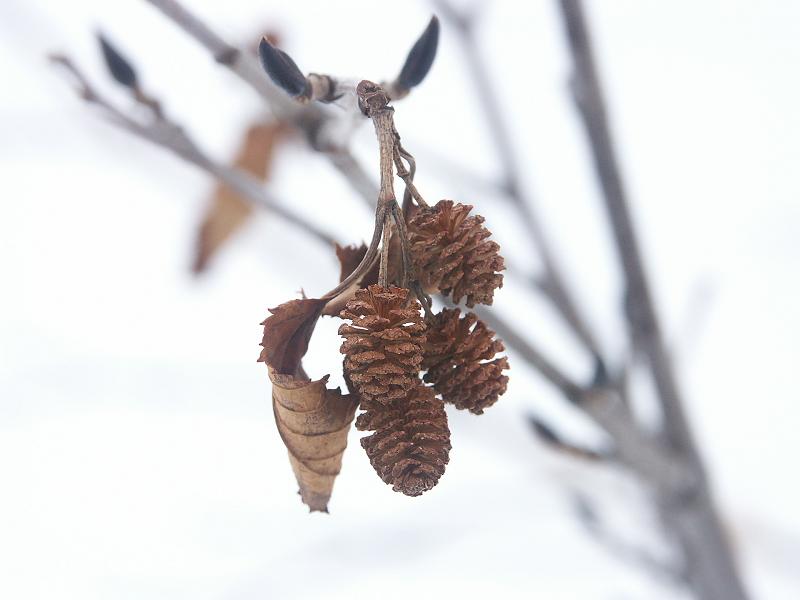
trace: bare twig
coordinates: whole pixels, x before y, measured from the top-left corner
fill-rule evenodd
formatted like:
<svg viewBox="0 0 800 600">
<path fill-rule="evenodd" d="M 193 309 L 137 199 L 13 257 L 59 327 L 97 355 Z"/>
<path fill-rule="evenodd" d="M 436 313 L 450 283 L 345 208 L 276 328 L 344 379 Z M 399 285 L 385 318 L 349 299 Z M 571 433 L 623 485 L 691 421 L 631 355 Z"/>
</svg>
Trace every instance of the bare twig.
<svg viewBox="0 0 800 600">
<path fill-rule="evenodd" d="M 530 240 L 543 265 L 543 274 L 536 282 L 541 292 L 547 296 L 575 335 L 596 360 L 601 360 L 601 349 L 591 329 L 582 315 L 566 282 L 540 220 L 534 209 L 532 197 L 525 192 L 518 160 L 505 122 L 502 117 L 503 111 L 496 93 L 496 87 L 492 82 L 475 38 L 475 20 L 473 16 L 464 14 L 453 7 L 449 0 L 433 0 L 437 9 L 454 27 L 473 81 L 476 92 L 504 173 L 504 189 L 520 215 L 522 222 L 528 231 Z"/>
<path fill-rule="evenodd" d="M 145 0 L 161 11 L 177 25 L 207 49 L 218 62 L 228 68 L 261 95 L 277 117 L 293 124 L 308 135 L 312 142 L 312 146 L 321 151 L 330 159 L 334 167 L 345 175 L 353 188 L 367 205 L 372 208 L 377 191 L 377 187 L 363 168 L 348 149 L 326 143 L 316 143 L 324 124 L 330 118 L 323 110 L 322 106 L 316 103 L 302 104 L 293 101 L 285 92 L 274 85 L 265 74 L 255 57 L 227 43 L 192 12 L 175 0 Z"/>
<path fill-rule="evenodd" d="M 571 378 L 564 373 L 545 353 L 540 350 L 529 340 L 521 336 L 519 330 L 508 323 L 495 311 L 490 311 L 477 306 L 474 311 L 509 346 L 513 348 L 521 358 L 533 368 L 568 399 L 573 402 L 582 396 L 583 388 Z"/>
<path fill-rule="evenodd" d="M 383 239 L 379 265 L 379 284 L 385 287 L 388 273 L 388 261 L 391 213 L 396 201 L 393 185 L 393 150 L 394 146 L 392 114 L 394 109 L 388 106 L 389 98 L 380 86 L 365 80 L 358 84 L 358 98 L 359 106 L 363 113 L 372 119 L 379 144 L 380 168 L 380 187 L 377 194 L 375 222 L 372 241 L 361 262 L 351 274 L 322 298 L 331 299 L 349 287 L 351 283 L 358 280 L 371 265 L 377 251 L 379 242 Z"/>
<path fill-rule="evenodd" d="M 592 461 L 600 461 L 610 459 L 610 453 L 606 450 L 596 450 L 575 444 L 566 440 L 544 421 L 535 415 L 528 415 L 528 422 L 534 432 L 542 442 L 552 448 L 569 456 Z"/>
<path fill-rule="evenodd" d="M 571 88 L 588 137 L 618 253 L 626 279 L 625 307 L 631 344 L 647 357 L 662 410 L 665 438 L 675 455 L 692 471 L 695 485 L 687 497 L 687 491 L 662 490 L 669 495 L 662 498 L 662 516 L 683 548 L 689 582 L 699 599 L 743 600 L 747 596 L 716 512 L 702 461 L 683 409 L 683 402 L 655 309 L 629 207 L 608 121 L 603 93 L 596 67 L 589 34 L 581 0 L 559 0 L 574 66 Z"/>
<path fill-rule="evenodd" d="M 365 254 L 360 263 L 354 270 L 333 289 L 321 298 L 327 300 L 332 300 L 347 290 L 363 276 L 372 266 L 377 254 L 384 230 L 384 226 L 387 212 L 385 204 L 378 201 L 375 212 L 375 221 L 373 231 L 373 236 Z"/>
<path fill-rule="evenodd" d="M 384 288 L 387 288 L 387 283 L 389 259 L 391 228 L 391 214 L 388 212 L 385 213 L 383 228 L 383 237 L 381 249 L 379 268 L 378 285 Z"/>
<path fill-rule="evenodd" d="M 405 202 L 413 195 L 426 206 L 413 185 L 413 174 L 416 168 L 413 157 L 402 148 L 399 135 L 395 127 L 393 117 L 394 109 L 388 105 L 390 98 L 385 88 L 364 79 L 357 85 L 357 92 L 359 107 L 365 115 L 372 119 L 378 141 L 380 161 L 380 188 L 378 196 L 378 205 L 387 209 L 387 225 L 390 215 L 396 226 L 396 233 L 399 239 L 402 262 L 402 274 L 399 283 L 404 287 L 409 284 L 424 307 L 427 318 L 432 318 L 430 297 L 423 291 L 413 265 L 404 214 L 397 202 L 393 183 L 395 167 L 406 183 Z M 385 235 L 380 270 L 380 285 L 385 286 L 388 269 L 389 235 Z M 401 159 L 408 160 L 412 171 L 406 171 Z"/>
<path fill-rule="evenodd" d="M 656 489 L 685 490 L 695 485 L 692 476 L 670 452 L 641 430 L 613 387 L 604 385 L 581 385 L 568 375 L 531 341 L 520 336 L 517 329 L 508 324 L 496 311 L 476 309 L 476 313 L 502 338 L 504 342 L 560 392 L 572 404 L 587 415 L 610 437 L 614 444 L 613 456 Z"/>
<path fill-rule="evenodd" d="M 90 83 L 69 58 L 61 55 L 52 55 L 51 60 L 69 71 L 77 83 L 77 91 L 83 99 L 101 108 L 113 124 L 137 136 L 172 152 L 223 182 L 247 200 L 270 211 L 330 247 L 336 243 L 335 238 L 312 223 L 281 204 L 252 176 L 240 170 L 220 164 L 204 153 L 183 128 L 167 118 L 159 111 L 156 119 L 148 123 L 142 123 L 128 116 L 103 97 Z"/>
</svg>

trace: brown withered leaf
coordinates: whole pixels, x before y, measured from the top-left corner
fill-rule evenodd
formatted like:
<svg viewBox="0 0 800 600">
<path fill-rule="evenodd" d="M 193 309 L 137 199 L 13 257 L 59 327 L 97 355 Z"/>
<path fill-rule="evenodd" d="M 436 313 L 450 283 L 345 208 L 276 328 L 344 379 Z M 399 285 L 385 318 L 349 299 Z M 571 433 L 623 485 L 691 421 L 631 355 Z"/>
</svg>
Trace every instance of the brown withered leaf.
<svg viewBox="0 0 800 600">
<path fill-rule="evenodd" d="M 270 311 L 272 315 L 263 322 L 264 328 L 263 348 L 259 361 L 266 363 L 273 386 L 272 395 L 274 413 L 278 430 L 289 454 L 290 461 L 297 480 L 302 501 L 313 511 L 326 511 L 335 479 L 341 468 L 342 456 L 347 444 L 347 435 L 359 401 L 353 395 L 342 395 L 338 389 L 332 391 L 326 387 L 328 376 L 316 381 L 309 380 L 302 367 L 301 360 L 305 354 L 316 323 L 326 302 L 318 299 L 299 299 L 287 302 Z"/>
<path fill-rule="evenodd" d="M 221 182 L 215 189 L 198 231 L 195 256 L 192 269 L 195 274 L 200 274 L 206 270 L 211 260 L 221 246 L 245 224 L 253 211 L 253 206 Z M 246 131 L 233 164 L 240 169 L 265 182 L 269 178 L 275 149 L 284 137 L 287 127 L 284 123 L 276 122 L 264 123 L 260 122 L 251 125 Z"/>
<path fill-rule="evenodd" d="M 358 246 L 354 245 L 342 246 L 336 244 L 335 251 L 340 264 L 340 276 L 339 281 L 342 281 L 353 272 L 360 263 L 367 251 L 367 246 L 363 242 Z"/>
<path fill-rule="evenodd" d="M 379 256 L 376 255 L 372 265 L 362 277 L 352 282 L 350 286 L 329 301 L 324 308 L 322 314 L 329 316 L 337 316 L 347 303 L 354 295 L 356 291 L 369 285 L 377 283 L 379 268 Z M 336 254 L 340 264 L 340 282 L 347 278 L 357 268 L 367 251 L 367 246 L 363 243 L 358 246 L 354 245 L 342 246 L 337 244 L 335 248 Z"/>
<path fill-rule="evenodd" d="M 307 350 L 310 339 L 325 302 L 319 299 L 303 298 L 286 302 L 269 311 L 273 313 L 262 323 L 264 330 L 259 361 L 264 362 L 279 373 L 307 379 L 306 375 L 302 370 L 301 361 Z"/>
<path fill-rule="evenodd" d="M 273 385 L 273 408 L 279 433 L 288 451 L 291 464 L 300 488 L 300 494 L 304 503 L 313 511 L 326 511 L 335 479 L 341 469 L 342 457 L 347 445 L 347 435 L 354 417 L 357 402 L 349 395 L 343 396 L 338 389 L 332 390 L 326 388 L 328 375 L 317 381 L 302 381 L 290 376 L 278 374 L 271 368 L 269 372 Z"/>
</svg>

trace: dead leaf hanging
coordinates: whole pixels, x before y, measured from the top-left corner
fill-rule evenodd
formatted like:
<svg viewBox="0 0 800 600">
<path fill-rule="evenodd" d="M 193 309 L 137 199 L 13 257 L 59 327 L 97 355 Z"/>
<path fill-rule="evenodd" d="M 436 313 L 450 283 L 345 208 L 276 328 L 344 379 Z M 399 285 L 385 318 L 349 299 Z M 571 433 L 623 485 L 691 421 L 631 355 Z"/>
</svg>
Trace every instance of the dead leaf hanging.
<svg viewBox="0 0 800 600">
<path fill-rule="evenodd" d="M 326 511 L 335 479 L 341 468 L 342 456 L 347 444 L 347 436 L 358 402 L 356 398 L 326 387 L 328 376 L 316 381 L 310 380 L 303 370 L 301 361 L 307 350 L 310 338 L 326 301 L 316 299 L 301 299 L 287 302 L 271 310 L 273 314 L 264 321 L 263 349 L 259 361 L 266 363 L 273 386 L 272 395 L 274 413 L 278 430 L 289 453 L 290 462 L 297 480 L 302 501 L 313 511 Z"/>
</svg>

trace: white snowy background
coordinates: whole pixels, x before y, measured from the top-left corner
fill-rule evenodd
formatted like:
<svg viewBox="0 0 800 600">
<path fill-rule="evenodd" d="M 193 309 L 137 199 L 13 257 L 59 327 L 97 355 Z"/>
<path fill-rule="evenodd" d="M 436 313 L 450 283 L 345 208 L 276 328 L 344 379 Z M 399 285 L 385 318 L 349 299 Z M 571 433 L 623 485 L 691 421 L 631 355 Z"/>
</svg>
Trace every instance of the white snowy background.
<svg viewBox="0 0 800 600">
<path fill-rule="evenodd" d="M 0 18 L 0 599 L 39 599 L 474 598 L 623 599 L 683 598 L 680 592 L 590 538 L 575 517 L 570 499 L 576 490 L 593 499 L 606 525 L 622 538 L 659 552 L 662 546 L 637 486 L 615 469 L 577 463 L 540 445 L 526 426 L 526 414 L 539 414 L 575 441 L 602 442 L 601 436 L 512 354 L 512 380 L 504 399 L 480 418 L 450 411 L 454 450 L 441 485 L 417 500 L 395 494 L 375 476 L 353 433 L 328 514 L 309 514 L 296 495 L 296 485 L 273 421 L 266 368 L 255 361 L 266 309 L 294 297 L 302 286 L 311 295 L 332 288 L 338 270 L 333 253 L 264 212 L 196 279 L 189 274 L 195 231 L 213 182 L 179 160 L 106 124 L 73 95 L 67 78 L 47 65 L 46 53 L 65 50 L 124 107 L 131 103 L 104 72 L 92 32 L 101 27 L 137 65 L 144 83 L 214 156 L 227 161 L 245 124 L 262 110 L 257 96 L 142 0 L 2 0 Z M 800 174 L 800 4 L 792 2 L 596 0 L 588 3 L 619 147 L 649 267 L 694 424 L 711 469 L 726 524 L 754 598 L 791 600 L 800 597 L 800 451 L 797 362 L 800 333 Z M 525 169 L 526 182 L 603 345 L 614 352 L 624 346 L 618 308 L 620 281 L 582 134 L 564 87 L 568 63 L 554 2 L 487 2 L 480 33 Z M 425 2 L 295 2 L 186 0 L 231 41 L 253 40 L 267 28 L 283 31 L 284 45 L 304 70 L 378 79 L 394 74 L 432 12 Z M 469 179 L 454 177 L 442 157 L 490 179 L 498 169 L 454 36 L 445 23 L 438 58 L 425 84 L 397 106 L 397 125 L 419 162 L 418 184 L 429 198 L 451 197 L 477 206 L 514 264 L 537 266 L 507 204 Z M 297 145 L 279 154 L 272 190 L 345 242 L 369 237 L 372 216 L 328 164 Z M 578 377 L 590 369 L 553 314 L 509 275 L 495 303 Z M 341 382 L 335 322 L 321 326 L 307 361 L 308 372 Z M 378 162 L 369 126 L 356 136 L 357 152 L 371 168 Z"/>
</svg>

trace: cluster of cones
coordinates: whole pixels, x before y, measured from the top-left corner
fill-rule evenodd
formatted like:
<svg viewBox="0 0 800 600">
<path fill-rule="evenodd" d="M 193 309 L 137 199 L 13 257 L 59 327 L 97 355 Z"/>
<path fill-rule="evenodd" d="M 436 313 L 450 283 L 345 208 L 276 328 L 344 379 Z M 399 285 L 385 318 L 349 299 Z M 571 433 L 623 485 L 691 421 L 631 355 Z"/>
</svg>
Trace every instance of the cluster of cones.
<svg viewBox="0 0 800 600">
<path fill-rule="evenodd" d="M 509 367 L 506 357 L 497 357 L 504 346 L 475 314 L 447 308 L 427 320 L 422 317 L 420 303 L 408 289 L 394 286 L 371 285 L 357 291 L 339 315 L 350 322 L 342 325 L 338 332 L 343 336 L 344 372 L 350 390 L 358 395 L 362 412 L 355 422 L 358 430 L 374 432 L 360 441 L 380 478 L 395 490 L 411 496 L 419 495 L 435 486 L 445 470 L 451 445 L 444 402 L 479 415 L 506 391 L 508 377 L 502 373 Z M 469 308 L 477 303 L 492 304 L 494 289 L 502 286 L 503 260 L 480 216 L 469 216 L 471 206 L 444 200 L 432 207 L 420 209 L 408 222 L 409 240 L 416 273 L 426 292 L 448 295 L 457 303 L 464 297 Z"/>
</svg>

